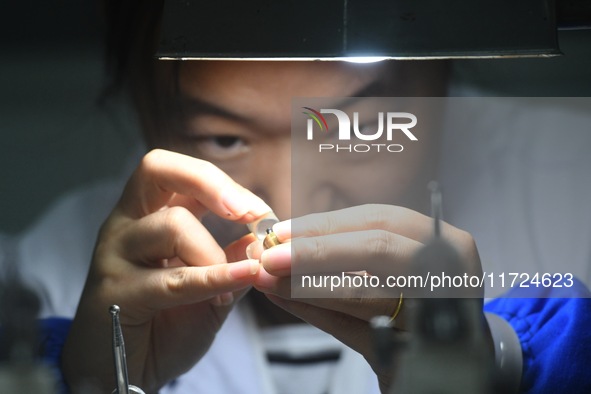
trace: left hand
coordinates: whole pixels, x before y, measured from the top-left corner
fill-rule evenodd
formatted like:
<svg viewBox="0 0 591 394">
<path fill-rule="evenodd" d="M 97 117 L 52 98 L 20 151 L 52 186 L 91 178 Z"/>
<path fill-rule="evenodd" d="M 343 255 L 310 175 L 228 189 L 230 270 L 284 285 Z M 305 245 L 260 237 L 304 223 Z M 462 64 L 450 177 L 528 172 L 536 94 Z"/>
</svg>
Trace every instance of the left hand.
<svg viewBox="0 0 591 394">
<path fill-rule="evenodd" d="M 384 205 L 364 205 L 326 213 L 310 215 L 275 225 L 274 230 L 282 244 L 262 252 L 255 249 L 254 258 L 260 257 L 264 270 L 260 270 L 255 285 L 258 290 L 265 293 L 272 302 L 309 323 L 331 334 L 364 356 L 377 374 L 382 390 L 387 390 L 391 382 L 391 371 L 382 370 L 374 358 L 369 320 L 376 315 L 392 315 L 397 305 L 400 289 L 389 289 L 365 287 L 305 288 L 307 298 L 292 299 L 292 273 L 305 274 L 341 275 L 345 272 L 365 271 L 373 276 L 378 276 L 383 284 L 386 276 L 413 275 L 417 269 L 413 266 L 415 253 L 433 236 L 433 222 L 432 218 L 402 207 Z M 455 247 L 463 263 L 461 270 L 469 275 L 481 275 L 481 263 L 475 243 L 471 235 L 446 223 L 441 223 L 441 236 Z M 396 329 L 408 329 L 404 305 L 396 321 Z M 472 297 L 483 299 L 483 289 L 476 288 Z"/>
</svg>

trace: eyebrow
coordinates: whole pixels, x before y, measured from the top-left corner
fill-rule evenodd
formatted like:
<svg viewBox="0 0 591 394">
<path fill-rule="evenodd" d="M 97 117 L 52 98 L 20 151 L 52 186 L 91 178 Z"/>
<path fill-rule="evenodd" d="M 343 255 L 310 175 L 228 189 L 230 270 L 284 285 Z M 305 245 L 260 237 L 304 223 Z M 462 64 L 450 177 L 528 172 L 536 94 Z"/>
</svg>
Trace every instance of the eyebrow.
<svg viewBox="0 0 591 394">
<path fill-rule="evenodd" d="M 361 100 L 368 97 L 385 97 L 387 92 L 386 81 L 375 80 L 364 86 L 363 86 L 352 94 L 348 96 L 343 98 L 339 101 L 335 101 L 332 105 L 336 108 L 341 108 L 346 107 L 352 105 Z"/>
<path fill-rule="evenodd" d="M 386 93 L 387 89 L 386 85 L 387 85 L 386 81 L 380 80 L 374 80 L 366 85 L 362 87 L 357 91 L 349 97 L 381 97 Z"/>
<path fill-rule="evenodd" d="M 222 106 L 207 101 L 198 97 L 190 96 L 180 93 L 177 99 L 177 105 L 183 115 L 192 115 L 199 114 L 217 116 L 236 121 L 248 121 L 247 117 Z"/>
<path fill-rule="evenodd" d="M 222 106 L 212 103 L 200 98 L 180 93 L 177 99 L 177 105 L 183 115 L 192 115 L 199 114 L 217 116 L 239 122 L 244 122 L 249 120 L 247 117 Z M 364 98 L 371 97 L 383 97 L 387 90 L 384 81 L 375 80 L 364 86 L 363 86 L 352 94 L 333 104 L 336 108 L 350 106 Z"/>
</svg>

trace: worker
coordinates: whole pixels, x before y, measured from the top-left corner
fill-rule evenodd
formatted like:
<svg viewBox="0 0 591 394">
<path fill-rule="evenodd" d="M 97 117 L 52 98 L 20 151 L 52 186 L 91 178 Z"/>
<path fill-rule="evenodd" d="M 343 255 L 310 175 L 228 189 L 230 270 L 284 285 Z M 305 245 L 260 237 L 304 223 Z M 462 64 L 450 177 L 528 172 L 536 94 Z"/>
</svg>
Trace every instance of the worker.
<svg viewBox="0 0 591 394">
<path fill-rule="evenodd" d="M 445 96 L 449 64 L 442 62 L 384 62 L 367 65 L 326 62 L 161 62 L 152 59 L 156 40 L 158 13 L 148 14 L 152 7 L 138 4 L 129 24 L 116 24 L 110 53 L 116 81 L 130 90 L 143 130 L 147 150 L 118 197 L 108 185 L 74 195 L 38 228 L 44 238 L 60 222 L 77 235 L 87 235 L 93 223 L 84 215 L 96 207 L 88 202 L 116 200 L 98 235 L 90 263 L 66 257 L 62 248 L 78 248 L 76 242 L 52 247 L 59 262 L 51 266 L 57 277 L 39 278 L 48 305 L 60 305 L 60 294 L 72 304 L 80 297 L 75 317 L 71 309 L 64 313 L 72 320 L 51 320 L 46 334 L 67 386 L 74 392 L 89 386 L 111 391 L 114 385 L 109 308 L 113 303 L 121 306 L 121 323 L 125 334 L 130 381 L 148 392 L 291 393 L 387 392 L 393 384 L 392 370 L 380 368 L 372 352 L 368 322 L 372 316 L 396 314 L 397 329 L 405 330 L 405 309 L 396 298 L 350 300 L 341 298 L 293 300 L 285 290 L 292 257 L 290 247 L 280 245 L 259 254 L 250 253 L 259 245 L 251 233 L 244 235 L 244 225 L 273 211 L 281 221 L 272 227 L 282 244 L 292 238 L 290 221 L 294 199 L 310 198 L 310 211 L 318 212 L 318 228 L 305 230 L 310 238 L 353 233 L 359 244 L 378 245 L 385 238 L 397 244 L 381 251 L 391 265 L 405 267 L 404 273 L 413 274 L 412 256 L 432 233 L 432 220 L 427 214 L 425 183 L 437 175 L 438 134 L 434 132 L 431 141 L 404 158 L 404 166 L 371 167 L 376 188 L 386 175 L 393 185 L 376 205 L 366 205 L 358 198 L 359 184 L 331 186 L 331 179 L 309 185 L 303 198 L 290 188 L 291 142 L 291 97 L 347 97 L 362 92 L 371 96 Z M 556 392 L 556 387 L 570 387 L 570 393 L 589 388 L 590 377 L 582 367 L 564 371 L 566 357 L 581 367 L 590 342 L 584 326 L 591 316 L 587 300 L 575 299 L 497 300 L 485 307 L 509 322 L 520 342 L 524 369 L 517 384 L 522 392 Z M 482 264 L 472 235 L 445 222 L 441 231 L 464 259 L 466 272 L 482 273 Z M 351 260 L 364 260 L 368 248 L 353 249 Z M 577 282 L 571 291 L 578 297 L 588 297 L 588 291 Z M 122 26 L 134 26 L 137 30 L 125 35 Z M 339 248 L 324 250 L 328 256 L 339 254 Z M 359 267 L 371 271 L 375 266 Z"/>
</svg>

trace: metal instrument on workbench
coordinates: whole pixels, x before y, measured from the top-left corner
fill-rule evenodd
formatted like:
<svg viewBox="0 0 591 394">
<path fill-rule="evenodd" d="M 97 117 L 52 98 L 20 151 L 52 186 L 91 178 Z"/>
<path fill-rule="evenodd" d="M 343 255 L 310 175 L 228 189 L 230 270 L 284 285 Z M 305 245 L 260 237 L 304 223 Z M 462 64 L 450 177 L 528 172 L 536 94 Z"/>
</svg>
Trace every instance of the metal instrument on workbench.
<svg viewBox="0 0 591 394">
<path fill-rule="evenodd" d="M 120 309 L 118 305 L 113 305 L 108 309 L 112 317 L 113 333 L 113 349 L 116 380 L 116 387 L 111 394 L 146 394 L 143 390 L 136 386 L 129 384 L 125 349 L 123 336 L 119 317 Z"/>
<path fill-rule="evenodd" d="M 469 297 L 470 294 L 459 293 L 453 288 L 442 288 L 439 292 L 431 294 L 423 294 L 419 297 L 404 300 L 404 310 L 408 331 L 404 332 L 396 329 L 396 321 L 386 316 L 380 316 L 372 319 L 376 352 L 383 365 L 394 370 L 394 384 L 389 393 L 393 394 L 407 393 L 422 394 L 486 394 L 493 393 L 493 382 L 494 364 L 489 345 L 486 340 L 486 325 L 483 318 L 481 300 L 477 297 Z M 436 185 L 431 185 L 431 198 L 434 222 L 434 236 L 415 256 L 414 265 L 420 273 L 434 272 L 461 273 L 464 266 L 458 253 L 441 235 L 440 225 L 441 215 L 441 193 Z"/>
</svg>

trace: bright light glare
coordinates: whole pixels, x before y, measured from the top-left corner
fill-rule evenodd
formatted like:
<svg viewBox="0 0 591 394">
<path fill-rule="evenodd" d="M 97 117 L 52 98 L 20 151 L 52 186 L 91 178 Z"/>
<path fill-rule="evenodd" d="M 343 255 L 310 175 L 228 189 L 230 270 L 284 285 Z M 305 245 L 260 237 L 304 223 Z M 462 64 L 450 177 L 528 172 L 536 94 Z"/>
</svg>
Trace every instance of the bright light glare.
<svg viewBox="0 0 591 394">
<path fill-rule="evenodd" d="M 382 61 L 388 59 L 388 57 L 381 56 L 371 56 L 359 57 L 355 56 L 357 57 L 347 57 L 343 58 L 344 61 L 352 63 L 372 63 Z"/>
<path fill-rule="evenodd" d="M 376 56 L 370 57 L 363 57 L 359 56 L 351 57 L 249 57 L 251 58 L 243 57 L 244 58 L 236 57 L 210 57 L 206 56 L 186 57 L 176 57 L 160 56 L 160 60 L 215 60 L 236 61 L 344 61 L 352 63 L 372 63 L 395 58 L 391 57 L 380 57 Z"/>
<path fill-rule="evenodd" d="M 179 57 L 167 56 L 160 56 L 159 60 L 180 60 L 185 61 L 200 60 L 221 61 L 219 60 L 232 61 L 344 61 L 354 63 L 371 63 L 386 60 L 419 60 L 464 59 L 483 59 L 506 58 L 518 58 L 539 57 L 546 58 L 560 56 L 556 54 L 530 54 L 504 55 L 500 54 L 496 55 L 482 55 L 414 55 L 403 56 L 403 55 L 398 56 L 372 57 L 222 57 L 200 56 Z"/>
</svg>

